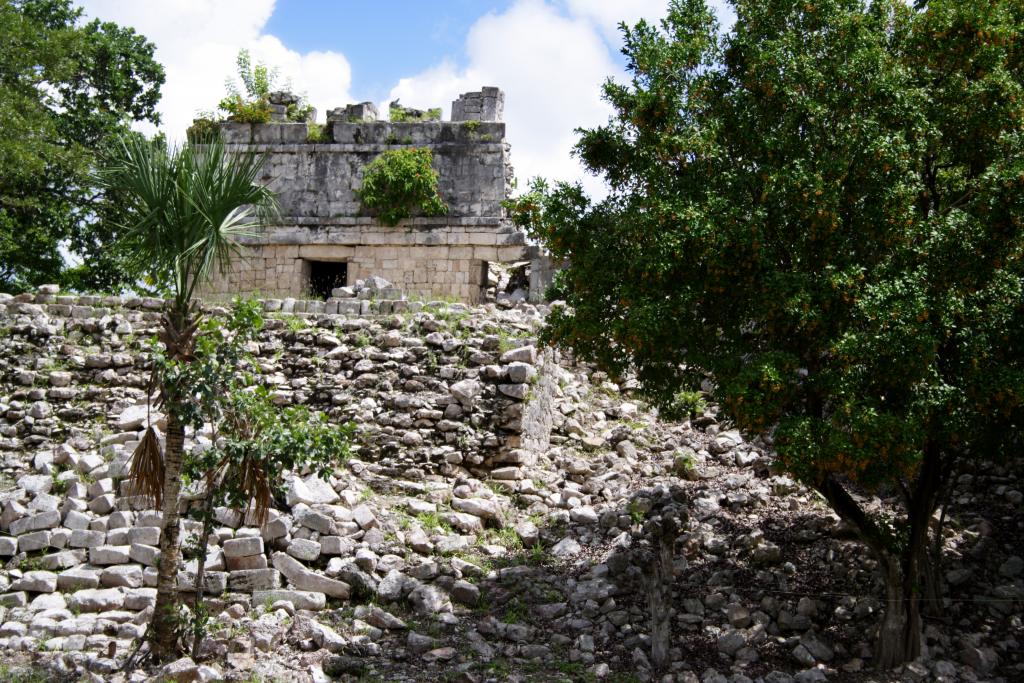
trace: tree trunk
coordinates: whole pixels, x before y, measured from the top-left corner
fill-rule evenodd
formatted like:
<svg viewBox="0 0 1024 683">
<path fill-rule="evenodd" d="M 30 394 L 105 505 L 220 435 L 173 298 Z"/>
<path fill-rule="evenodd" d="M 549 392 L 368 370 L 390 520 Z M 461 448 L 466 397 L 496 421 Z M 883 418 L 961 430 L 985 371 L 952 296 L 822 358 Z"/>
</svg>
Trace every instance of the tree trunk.
<svg viewBox="0 0 1024 683">
<path fill-rule="evenodd" d="M 919 582 L 921 590 L 922 613 L 929 617 L 938 619 L 944 616 L 942 596 L 941 551 L 935 552 L 930 551 L 925 542 L 920 551 L 920 558 L 918 563 L 919 571 Z M 936 534 L 941 537 L 941 526 Z"/>
<path fill-rule="evenodd" d="M 674 580 L 674 547 L 677 536 L 676 526 L 670 524 L 662 524 L 654 541 L 656 545 L 653 556 L 647 570 L 647 588 L 651 620 L 651 663 L 656 671 L 666 670 L 671 663 L 670 650 L 671 638 L 672 588 Z"/>
<path fill-rule="evenodd" d="M 177 582 L 180 555 L 180 529 L 178 508 L 184 445 L 184 427 L 176 417 L 172 406 L 168 406 L 167 427 L 162 498 L 163 514 L 156 602 L 149 637 L 154 658 L 158 661 L 166 661 L 177 656 L 179 609 Z"/>
<path fill-rule="evenodd" d="M 212 532 L 213 524 L 212 506 L 213 500 L 213 493 L 207 490 L 207 497 L 204 507 L 202 536 L 200 544 L 201 550 L 200 556 L 197 560 L 198 566 L 196 576 L 193 606 L 193 639 L 191 656 L 193 660 L 198 660 L 200 649 L 205 632 L 205 623 L 199 612 L 205 608 L 203 604 L 206 561 L 208 553 L 208 541 Z"/>
<path fill-rule="evenodd" d="M 885 555 L 881 562 L 886 594 L 886 604 L 875 647 L 875 664 L 880 671 L 894 668 L 917 658 L 921 652 L 921 629 L 920 602 L 916 587 L 916 561 L 907 562 L 891 555 Z"/>
<path fill-rule="evenodd" d="M 929 564 L 927 550 L 928 522 L 936 503 L 934 483 L 937 479 L 929 468 L 937 464 L 926 461 L 922 473 L 915 485 L 915 495 L 909 498 L 907 515 L 910 529 L 904 551 L 898 554 L 894 552 L 892 543 L 843 486 L 831 476 L 822 480 L 817 487 L 840 516 L 855 525 L 863 542 L 867 545 L 879 561 L 886 594 L 885 608 L 875 647 L 875 666 L 880 670 L 892 669 L 915 659 L 921 654 L 921 597 L 919 580 Z"/>
</svg>

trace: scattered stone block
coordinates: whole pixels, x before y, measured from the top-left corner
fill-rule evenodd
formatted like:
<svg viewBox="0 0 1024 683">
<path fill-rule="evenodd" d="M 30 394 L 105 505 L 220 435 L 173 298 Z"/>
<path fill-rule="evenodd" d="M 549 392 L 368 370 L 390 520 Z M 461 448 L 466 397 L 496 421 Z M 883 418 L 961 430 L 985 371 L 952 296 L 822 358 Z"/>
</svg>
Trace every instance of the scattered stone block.
<svg viewBox="0 0 1024 683">
<path fill-rule="evenodd" d="M 252 598 L 253 604 L 273 603 L 280 600 L 289 601 L 296 609 L 321 610 L 326 606 L 326 595 L 321 592 L 304 591 L 298 590 L 278 589 L 274 590 L 254 591 Z"/>
<path fill-rule="evenodd" d="M 248 569 L 228 572 L 228 587 L 230 591 L 250 592 L 270 590 L 281 588 L 280 573 L 277 569 Z"/>
<path fill-rule="evenodd" d="M 309 561 L 314 561 L 320 556 L 321 550 L 321 543 L 308 539 L 293 539 L 287 548 L 287 553 L 292 556 L 300 560 Z"/>
<path fill-rule="evenodd" d="M 127 564 L 130 560 L 130 546 L 124 545 L 115 546 L 113 545 L 103 545 L 89 549 L 89 559 L 91 564 L 103 566 L 108 565 Z"/>
<path fill-rule="evenodd" d="M 109 587 L 140 588 L 143 584 L 143 568 L 139 565 L 120 565 L 106 568 L 101 572 L 100 579 L 101 586 Z"/>
<path fill-rule="evenodd" d="M 79 590 L 66 597 L 70 609 L 85 612 L 106 612 L 123 609 L 125 597 L 123 590 L 117 588 L 109 588 L 107 589 L 91 589 Z"/>
<path fill-rule="evenodd" d="M 321 593 L 343 599 L 348 599 L 350 592 L 349 584 L 320 575 L 306 567 L 287 554 L 279 552 L 274 554 L 273 559 L 274 567 L 288 579 L 289 583 L 299 589 Z"/>
<path fill-rule="evenodd" d="M 57 588 L 57 574 L 47 571 L 28 571 L 23 574 L 21 578 L 14 581 L 10 586 L 10 590 L 15 591 L 24 591 L 38 593 L 53 593 Z"/>
<path fill-rule="evenodd" d="M 236 538 L 224 541 L 222 545 L 224 554 L 226 558 L 239 558 L 263 554 L 264 548 L 263 539 L 259 537 L 246 537 L 244 538 Z"/>
</svg>

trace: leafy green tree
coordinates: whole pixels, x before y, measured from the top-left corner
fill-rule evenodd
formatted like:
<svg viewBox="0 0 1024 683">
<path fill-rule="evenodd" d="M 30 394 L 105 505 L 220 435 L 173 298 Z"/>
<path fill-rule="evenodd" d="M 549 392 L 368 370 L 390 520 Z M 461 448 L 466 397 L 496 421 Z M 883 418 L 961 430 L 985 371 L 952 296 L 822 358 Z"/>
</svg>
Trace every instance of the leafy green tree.
<svg viewBox="0 0 1024 683">
<path fill-rule="evenodd" d="M 135 459 L 131 479 L 139 490 L 153 497 L 163 516 L 156 604 L 149 636 L 155 658 L 164 660 L 176 654 L 178 603 L 176 583 L 180 552 L 179 500 L 185 427 L 197 420 L 197 378 L 191 373 L 202 315 L 194 295 L 215 266 L 224 271 L 237 247 L 236 238 L 253 233 L 275 202 L 271 191 L 255 182 L 263 162 L 259 156 L 234 154 L 229 157 L 222 142 L 214 139 L 201 146 L 190 145 L 169 151 L 164 146 L 135 138 L 126 138 L 97 179 L 103 187 L 124 193 L 131 201 L 130 242 L 136 265 L 171 293 L 159 338 L 165 348 L 163 362 L 157 363 L 155 377 L 160 387 L 160 399 L 167 412 L 166 444 L 162 457 L 152 432 L 145 439 Z"/>
<path fill-rule="evenodd" d="M 609 182 L 609 197 L 594 204 L 577 186 L 537 184 L 511 208 L 515 221 L 530 228 L 567 267 L 556 280 L 556 295 L 567 303 L 549 316 L 546 337 L 617 373 L 635 371 L 645 388 L 665 400 L 710 375 L 716 396 L 742 429 L 771 436 L 782 465 L 822 495 L 877 557 L 887 593 L 875 664 L 885 668 L 913 659 L 920 653 L 922 592 L 935 596 L 935 563 L 926 551 L 930 522 L 961 461 L 1020 452 L 1024 398 L 1024 88 L 1022 84 L 1024 5 L 1007 0 L 935 0 L 914 8 L 899 0 L 735 0 L 736 25 L 723 35 L 703 0 L 676 0 L 659 27 L 643 22 L 623 30 L 631 82 L 606 84 L 604 94 L 616 112 L 607 125 L 582 131 L 576 151 L 586 166 Z M 861 494 L 877 490 L 898 500 L 891 509 L 872 511 Z"/>
<path fill-rule="evenodd" d="M 134 280 L 135 274 L 127 271 L 118 237 L 125 207 L 118 195 L 101 192 L 89 179 L 98 157 L 135 121 L 159 122 L 155 109 L 164 77 L 163 69 L 153 58 L 154 46 L 129 28 L 97 20 L 80 25 L 82 13 L 67 0 L 0 0 L 0 105 L 0 241 L 0 291 L 17 291 L 47 282 L 57 282 L 78 288 L 112 288 Z M 77 265 L 67 265 L 62 249 L 82 262 Z"/>
</svg>

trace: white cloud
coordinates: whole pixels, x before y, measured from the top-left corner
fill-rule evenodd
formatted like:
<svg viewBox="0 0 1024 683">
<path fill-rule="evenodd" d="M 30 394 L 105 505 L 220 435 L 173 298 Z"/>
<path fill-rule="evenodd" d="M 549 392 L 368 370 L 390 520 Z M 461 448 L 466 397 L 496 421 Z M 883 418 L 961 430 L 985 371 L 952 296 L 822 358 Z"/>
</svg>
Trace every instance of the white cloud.
<svg viewBox="0 0 1024 683">
<path fill-rule="evenodd" d="M 505 119 L 516 173 L 521 182 L 538 175 L 553 180 L 580 180 L 591 195 L 602 196 L 605 192 L 603 181 L 587 174 L 571 155 L 578 127 L 587 128 L 605 124 L 613 110 L 601 98 L 601 85 L 609 77 L 622 82 L 626 77 L 614 56 L 623 44 L 618 27 L 620 20 L 632 25 L 642 18 L 656 23 L 666 12 L 668 0 L 519 0 L 504 13 L 483 15 L 471 28 L 466 40 L 466 66 L 460 69 L 447 60 L 399 81 L 387 99 L 400 98 L 404 104 L 422 109 L 441 105 L 447 117 L 451 101 L 463 92 L 489 85 L 501 87 L 506 93 Z M 731 12 L 724 0 L 712 0 L 712 5 L 727 27 L 732 25 Z"/>
<path fill-rule="evenodd" d="M 667 10 L 668 0 L 630 0 L 626 2 L 619 0 L 565 0 L 569 12 L 574 16 L 587 19 L 595 24 L 607 42 L 618 50 L 622 43 L 622 35 L 618 28 L 620 21 L 632 26 L 642 18 L 651 21 L 656 21 L 665 15 Z"/>
<path fill-rule="evenodd" d="M 197 112 L 213 110 L 225 92 L 225 80 L 236 74 L 235 61 L 239 48 L 249 49 L 254 59 L 278 67 L 281 84 L 289 80 L 296 91 L 305 93 L 322 114 L 326 109 L 350 102 L 351 69 L 346 58 L 339 52 L 313 52 L 301 54 L 284 46 L 278 38 L 262 32 L 274 9 L 274 0 L 162 0 L 158 2 L 144 2 L 136 0 L 83 0 L 82 4 L 88 16 L 133 27 L 157 46 L 156 59 L 165 66 L 166 77 L 158 110 L 162 119 L 161 129 L 174 141 L 180 141 Z"/>
<path fill-rule="evenodd" d="M 656 25 L 667 13 L 669 0 L 580 0 L 564 0 L 568 10 L 572 15 L 589 19 L 597 26 L 614 50 L 618 50 L 622 43 L 622 36 L 618 27 L 621 21 L 631 26 L 642 18 Z M 727 0 L 708 0 L 708 4 L 716 14 L 723 29 L 728 30 L 735 21 L 734 11 Z"/>
<path fill-rule="evenodd" d="M 601 83 L 610 75 L 621 76 L 621 69 L 613 60 L 609 49 L 589 20 L 560 13 L 555 7 L 540 0 L 521 0 L 504 12 L 482 16 L 471 28 L 466 41 L 467 66 L 460 70 L 446 61 L 411 77 L 402 79 L 392 90 L 388 99 L 400 98 L 404 104 L 420 108 L 441 105 L 447 116 L 451 101 L 463 92 L 493 85 L 505 90 L 505 119 L 517 176 L 521 182 L 538 175 L 551 179 L 583 180 L 589 191 L 603 193 L 601 181 L 585 174 L 570 153 L 577 137 L 573 131 L 576 127 L 599 125 L 607 121 L 612 109 L 600 99 Z"/>
</svg>

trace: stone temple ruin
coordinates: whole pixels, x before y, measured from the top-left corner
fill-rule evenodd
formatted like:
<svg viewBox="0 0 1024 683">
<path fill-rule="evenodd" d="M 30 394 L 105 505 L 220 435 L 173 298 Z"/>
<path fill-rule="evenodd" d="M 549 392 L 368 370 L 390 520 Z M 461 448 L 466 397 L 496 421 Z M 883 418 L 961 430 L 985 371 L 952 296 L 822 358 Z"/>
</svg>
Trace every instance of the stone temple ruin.
<svg viewBox="0 0 1024 683">
<path fill-rule="evenodd" d="M 307 123 L 274 122 L 263 124 L 221 123 L 220 134 L 231 149 L 265 154 L 263 180 L 277 193 L 280 214 L 260 236 L 245 241 L 247 248 L 228 273 L 217 277 L 205 293 L 214 297 L 246 292 L 303 299 L 329 299 L 332 291 L 374 276 L 387 280 L 404 293 L 425 297 L 448 297 L 474 304 L 487 299 L 488 289 L 494 287 L 494 264 L 528 263 L 530 274 L 519 294 L 537 301 L 551 275 L 550 263 L 506 217 L 501 203 L 510 195 L 513 177 L 503 115 L 504 93 L 496 87 L 485 87 L 481 91 L 465 93 L 452 103 L 450 121 L 429 120 L 433 112 L 416 112 L 392 103 L 392 119 L 399 118 L 404 122 L 379 121 L 376 107 L 368 102 L 328 111 L 324 142 L 307 142 Z M 446 216 L 409 218 L 396 227 L 384 226 L 365 212 L 355 192 L 361 185 L 362 169 L 380 153 L 404 146 L 426 147 L 432 151 L 440 194 L 450 209 Z"/>
</svg>

